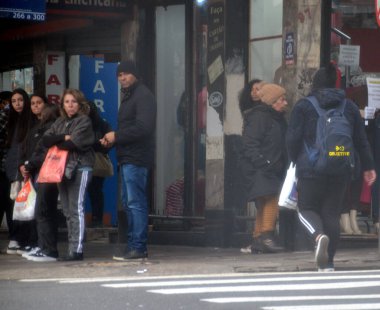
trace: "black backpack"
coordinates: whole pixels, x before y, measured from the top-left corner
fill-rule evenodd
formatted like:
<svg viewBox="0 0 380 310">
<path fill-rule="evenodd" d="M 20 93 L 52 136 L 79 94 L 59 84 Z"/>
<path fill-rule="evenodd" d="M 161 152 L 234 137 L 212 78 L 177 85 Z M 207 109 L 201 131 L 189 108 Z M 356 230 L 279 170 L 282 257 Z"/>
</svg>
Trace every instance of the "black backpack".
<svg viewBox="0 0 380 310">
<path fill-rule="evenodd" d="M 353 137 L 353 130 L 352 126 L 344 115 L 344 111 L 346 106 L 346 99 L 343 100 L 337 107 L 326 110 L 320 107 L 319 103 L 314 96 L 309 96 L 305 98 L 312 103 L 319 116 L 317 121 L 316 136 L 315 144 L 311 147 L 304 143 L 308 158 L 314 170 L 317 174 L 330 175 L 334 176 L 348 174 L 352 173 L 355 166 Z"/>
</svg>

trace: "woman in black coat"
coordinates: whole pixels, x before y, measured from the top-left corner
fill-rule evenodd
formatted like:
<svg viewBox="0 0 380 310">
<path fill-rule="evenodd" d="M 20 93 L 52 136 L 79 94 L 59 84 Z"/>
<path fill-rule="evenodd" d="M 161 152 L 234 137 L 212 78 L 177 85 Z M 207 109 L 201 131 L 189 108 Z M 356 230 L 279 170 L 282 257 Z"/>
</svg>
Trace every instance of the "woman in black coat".
<svg viewBox="0 0 380 310">
<path fill-rule="evenodd" d="M 285 144 L 286 122 L 283 112 L 287 105 L 285 98 L 285 89 L 275 84 L 264 84 L 258 91 L 258 95 L 262 101 L 256 103 L 252 108 L 244 111 L 243 116 L 244 120 L 243 127 L 243 153 L 242 151 L 243 170 L 247 187 L 247 201 L 254 201 L 256 206 L 257 212 L 254 232 L 253 233 L 253 251 L 266 252 L 274 253 L 283 250 L 274 242 L 274 234 L 278 211 L 278 198 L 286 169 L 287 161 Z"/>
<path fill-rule="evenodd" d="M 31 111 L 31 104 L 29 96 L 24 89 L 20 88 L 13 90 L 12 94 L 7 127 L 6 155 L 4 165 L 6 175 L 11 184 L 22 181 L 22 176 L 19 170 L 19 164 L 21 156 L 23 143 L 29 131 L 36 121 L 36 116 Z M 6 253 L 9 254 L 19 254 L 27 244 L 23 244 L 24 228 L 23 222 L 12 220 L 11 227 L 9 227 L 10 235 L 10 241 Z M 18 187 L 16 193 L 21 189 Z"/>
<path fill-rule="evenodd" d="M 57 184 L 53 183 L 35 183 L 37 193 L 35 210 L 36 228 L 36 235 L 38 243 L 37 247 L 30 243 L 33 247 L 27 252 L 21 255 L 31 261 L 42 262 L 56 261 L 58 256 L 57 243 L 57 236 L 58 232 L 56 220 L 57 216 L 58 191 Z M 59 107 L 54 104 L 49 104 L 46 98 L 40 95 L 34 94 L 31 98 L 32 101 L 43 102 L 43 107 L 38 118 L 38 122 L 31 130 L 26 141 L 26 151 L 23 165 L 19 168 L 24 177 L 31 177 L 36 182 L 39 172 L 47 154 L 48 148 L 43 145 L 41 140 L 43 135 L 51 126 L 59 116 Z"/>
</svg>

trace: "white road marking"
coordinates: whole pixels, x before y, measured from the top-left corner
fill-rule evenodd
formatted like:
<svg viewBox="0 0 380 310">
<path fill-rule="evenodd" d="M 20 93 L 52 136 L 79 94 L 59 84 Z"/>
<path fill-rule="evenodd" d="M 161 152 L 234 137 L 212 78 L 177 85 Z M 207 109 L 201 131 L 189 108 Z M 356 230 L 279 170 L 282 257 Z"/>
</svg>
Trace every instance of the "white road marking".
<svg viewBox="0 0 380 310">
<path fill-rule="evenodd" d="M 237 273 L 215 274 L 206 274 L 184 275 L 156 276 L 141 276 L 119 277 L 98 277 L 76 278 L 51 278 L 29 279 L 20 279 L 19 282 L 50 282 L 73 283 L 85 283 L 121 281 L 131 281 L 152 280 L 185 279 L 213 278 L 230 278 L 234 277 L 239 278 L 256 277 L 258 278 L 268 276 L 273 276 L 280 277 L 286 275 L 307 275 L 314 276 L 320 278 L 321 273 L 305 271 L 306 272 L 285 272 L 251 273 Z M 380 272 L 380 268 L 379 270 L 373 270 L 337 271 L 333 273 L 334 275 L 349 274 L 366 274 L 370 275 L 373 273 Z M 314 277 L 310 279 L 314 279 Z"/>
<path fill-rule="evenodd" d="M 259 302 L 270 302 L 275 301 L 273 302 L 284 301 L 306 301 L 310 300 L 314 301 L 321 300 L 348 300 L 352 299 L 356 300 L 361 299 L 380 299 L 380 294 L 371 294 L 367 295 L 331 295 L 295 296 L 280 296 L 276 297 L 272 296 L 268 297 L 236 297 L 216 298 L 212 298 L 202 299 L 200 300 L 212 303 L 218 303 L 222 304 L 227 303 L 236 303 Z"/>
<path fill-rule="evenodd" d="M 267 310 L 367 310 L 380 309 L 380 303 L 369 304 L 367 303 L 365 304 L 340 304 L 318 305 L 305 305 L 291 306 L 267 307 L 263 307 L 260 309 Z"/>
<path fill-rule="evenodd" d="M 358 275 L 337 275 L 335 276 L 331 275 L 327 276 L 320 276 L 313 278 L 308 277 L 304 277 L 264 278 L 224 279 L 220 280 L 219 279 L 203 280 L 168 281 L 146 282 L 137 282 L 106 284 L 101 285 L 105 287 L 118 288 L 130 288 L 147 287 L 174 286 L 199 285 L 222 284 L 232 284 L 255 283 L 267 283 L 280 282 L 303 281 L 307 281 L 314 280 L 312 281 L 333 280 L 346 280 L 363 279 L 367 280 L 372 279 L 379 279 L 380 275 L 364 275 L 366 276 Z M 65 281 L 65 283 L 74 283 L 71 281 Z"/>
<path fill-rule="evenodd" d="M 166 289 L 148 290 L 148 292 L 160 294 L 170 295 L 175 294 L 194 294 L 209 293 L 232 292 L 243 292 L 276 291 L 306 290 L 315 290 L 338 289 L 357 288 L 361 287 L 365 287 L 380 286 L 380 281 L 361 281 L 356 282 L 352 282 L 342 283 L 343 282 L 301 284 L 271 285 L 258 285 L 236 286 L 208 287 L 176 288 L 178 289 Z"/>
</svg>

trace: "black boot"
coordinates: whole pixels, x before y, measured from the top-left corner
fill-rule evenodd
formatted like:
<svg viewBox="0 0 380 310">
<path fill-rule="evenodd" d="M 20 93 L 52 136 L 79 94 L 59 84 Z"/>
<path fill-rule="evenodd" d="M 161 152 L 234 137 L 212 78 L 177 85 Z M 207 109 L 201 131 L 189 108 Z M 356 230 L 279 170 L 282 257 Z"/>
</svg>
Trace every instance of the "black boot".
<svg viewBox="0 0 380 310">
<path fill-rule="evenodd" d="M 251 253 L 254 254 L 258 254 L 263 253 L 263 248 L 262 244 L 261 239 L 260 237 L 256 237 L 252 239 L 254 240 L 253 241 L 251 247 Z"/>
<path fill-rule="evenodd" d="M 283 252 L 284 250 L 284 248 L 278 245 L 274 239 L 274 234 L 271 232 L 266 232 L 268 233 L 264 233 L 260 236 L 262 251 L 264 253 L 276 253 Z"/>
</svg>

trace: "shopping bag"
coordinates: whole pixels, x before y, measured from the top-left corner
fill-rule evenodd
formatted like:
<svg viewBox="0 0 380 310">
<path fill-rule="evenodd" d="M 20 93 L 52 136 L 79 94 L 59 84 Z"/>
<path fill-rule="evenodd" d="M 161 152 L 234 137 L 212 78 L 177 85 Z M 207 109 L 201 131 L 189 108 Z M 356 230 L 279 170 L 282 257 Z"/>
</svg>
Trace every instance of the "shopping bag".
<svg viewBox="0 0 380 310">
<path fill-rule="evenodd" d="M 111 161 L 108 155 L 100 152 L 95 152 L 95 159 L 92 176 L 105 177 L 109 177 L 113 175 L 113 166 Z"/>
<path fill-rule="evenodd" d="M 296 172 L 296 168 L 295 164 L 291 163 L 290 164 L 280 193 L 278 205 L 282 208 L 294 210 L 297 210 L 298 195 L 296 186 L 297 184 Z"/>
<path fill-rule="evenodd" d="M 10 192 L 10 198 L 11 200 L 15 200 L 18 194 L 21 189 L 22 185 L 21 186 L 21 181 L 15 181 L 11 183 Z"/>
<path fill-rule="evenodd" d="M 37 181 L 39 183 L 60 183 L 64 174 L 66 162 L 68 155 L 68 151 L 60 149 L 56 146 L 54 146 L 49 149 L 42 166 L 40 170 L 39 175 Z"/>
<path fill-rule="evenodd" d="M 34 219 L 36 199 L 36 192 L 30 179 L 24 183 L 15 200 L 13 212 L 13 220 L 28 221 Z"/>
<path fill-rule="evenodd" d="M 360 198 L 360 202 L 366 204 L 370 204 L 371 202 L 371 186 L 370 186 L 363 180 L 362 184 L 362 188 Z"/>
</svg>

